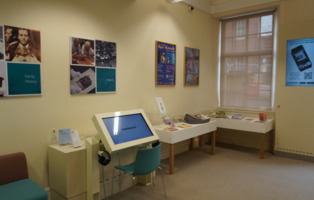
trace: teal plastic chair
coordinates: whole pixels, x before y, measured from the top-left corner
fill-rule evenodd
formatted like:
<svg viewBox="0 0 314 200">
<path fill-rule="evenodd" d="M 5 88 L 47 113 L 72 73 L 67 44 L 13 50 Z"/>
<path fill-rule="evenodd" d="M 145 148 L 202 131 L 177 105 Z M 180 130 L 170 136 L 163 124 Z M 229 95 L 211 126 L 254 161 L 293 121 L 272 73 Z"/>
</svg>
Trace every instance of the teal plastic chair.
<svg viewBox="0 0 314 200">
<path fill-rule="evenodd" d="M 137 152 L 135 161 L 127 165 L 115 166 L 115 170 L 116 169 L 120 170 L 128 174 L 133 176 L 134 195 L 134 199 L 136 198 L 136 194 L 135 179 L 136 176 L 140 176 L 149 174 L 153 172 L 157 169 L 161 169 L 159 165 L 160 165 L 160 153 L 161 143 L 158 142 L 158 143 L 154 145 L 154 143 L 152 148 L 140 149 L 139 148 Z M 161 172 L 163 186 L 165 197 L 166 200 L 167 198 L 164 184 L 164 180 Z M 155 184 L 155 177 L 153 180 L 153 184 Z"/>
</svg>

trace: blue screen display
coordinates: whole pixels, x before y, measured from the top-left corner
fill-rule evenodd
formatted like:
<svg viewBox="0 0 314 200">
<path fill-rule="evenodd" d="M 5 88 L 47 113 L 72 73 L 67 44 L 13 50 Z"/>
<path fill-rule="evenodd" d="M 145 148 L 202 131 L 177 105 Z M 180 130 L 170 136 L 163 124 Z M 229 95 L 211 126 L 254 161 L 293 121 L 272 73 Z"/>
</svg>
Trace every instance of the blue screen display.
<svg viewBox="0 0 314 200">
<path fill-rule="evenodd" d="M 148 137 L 153 136 L 153 133 L 151 131 L 142 115 L 140 113 L 136 114 L 126 115 L 121 116 L 105 118 L 101 118 L 104 123 L 115 145 L 132 141 Z"/>
</svg>

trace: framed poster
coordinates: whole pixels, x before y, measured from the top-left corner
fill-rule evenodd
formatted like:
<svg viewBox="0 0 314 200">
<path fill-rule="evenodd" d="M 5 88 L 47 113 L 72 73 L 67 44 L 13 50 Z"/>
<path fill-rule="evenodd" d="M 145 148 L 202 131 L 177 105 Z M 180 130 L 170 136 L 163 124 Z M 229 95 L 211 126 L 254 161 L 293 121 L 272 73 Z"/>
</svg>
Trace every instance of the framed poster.
<svg viewBox="0 0 314 200">
<path fill-rule="evenodd" d="M 301 38 L 303 39 L 288 40 L 287 43 L 286 67 L 286 86 L 314 86 L 314 69 L 313 65 L 314 57 L 314 38 Z"/>
<path fill-rule="evenodd" d="M 7 88 L 7 73 L 6 62 L 5 62 L 2 60 L 0 60 L 0 97 L 4 97 L 8 96 L 7 93 L 8 95 Z"/>
<path fill-rule="evenodd" d="M 185 47 L 184 54 L 185 55 L 184 62 L 184 85 L 187 86 L 198 86 L 199 84 L 199 64 L 200 54 L 200 50 L 198 49 L 193 48 Z"/>
<path fill-rule="evenodd" d="M 71 94 L 86 94 L 116 92 L 116 43 L 98 40 L 84 38 L 78 37 L 70 37 L 71 48 L 70 57 L 71 57 L 70 72 L 71 90 Z"/>
<path fill-rule="evenodd" d="M 4 28 L 4 27 L 0 25 L 0 60 L 4 60 L 4 54 L 5 56 L 4 48 L 5 50 L 4 45 L 4 30 L 3 32 Z"/>
<path fill-rule="evenodd" d="M 1 25 L 0 28 L 0 91 L 0 97 L 21 96 L 36 95 L 41 95 L 42 91 L 41 84 L 41 46 L 40 31 L 19 27 L 9 26 L 5 25 Z"/>
<path fill-rule="evenodd" d="M 176 45 L 174 44 L 166 43 L 158 41 L 156 41 L 156 57 L 155 55 L 156 62 L 155 83 L 156 85 L 161 86 L 171 86 L 176 84 Z"/>
</svg>

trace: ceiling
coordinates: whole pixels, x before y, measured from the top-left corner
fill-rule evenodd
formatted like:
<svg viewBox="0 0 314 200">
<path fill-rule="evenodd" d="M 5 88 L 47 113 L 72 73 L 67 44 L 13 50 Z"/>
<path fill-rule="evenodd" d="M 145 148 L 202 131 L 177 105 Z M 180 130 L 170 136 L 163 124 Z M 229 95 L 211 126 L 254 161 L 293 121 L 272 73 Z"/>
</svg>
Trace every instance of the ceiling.
<svg viewBox="0 0 314 200">
<path fill-rule="evenodd" d="M 181 2 L 192 6 L 197 9 L 209 14 L 217 14 L 234 10 L 246 8 L 265 4 L 274 2 L 278 2 L 282 0 L 181 0 Z"/>
</svg>

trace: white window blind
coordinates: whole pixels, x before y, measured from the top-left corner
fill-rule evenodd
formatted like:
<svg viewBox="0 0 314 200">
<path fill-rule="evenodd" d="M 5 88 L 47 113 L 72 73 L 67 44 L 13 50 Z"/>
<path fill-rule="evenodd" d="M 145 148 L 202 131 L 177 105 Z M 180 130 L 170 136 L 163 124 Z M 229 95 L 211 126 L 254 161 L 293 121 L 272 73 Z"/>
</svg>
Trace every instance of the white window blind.
<svg viewBox="0 0 314 200">
<path fill-rule="evenodd" d="M 220 80 L 220 107 L 233 108 L 256 110 L 265 109 L 272 109 L 273 69 L 273 59 L 274 11 L 241 17 L 228 19 L 221 21 L 221 27 Z"/>
</svg>

